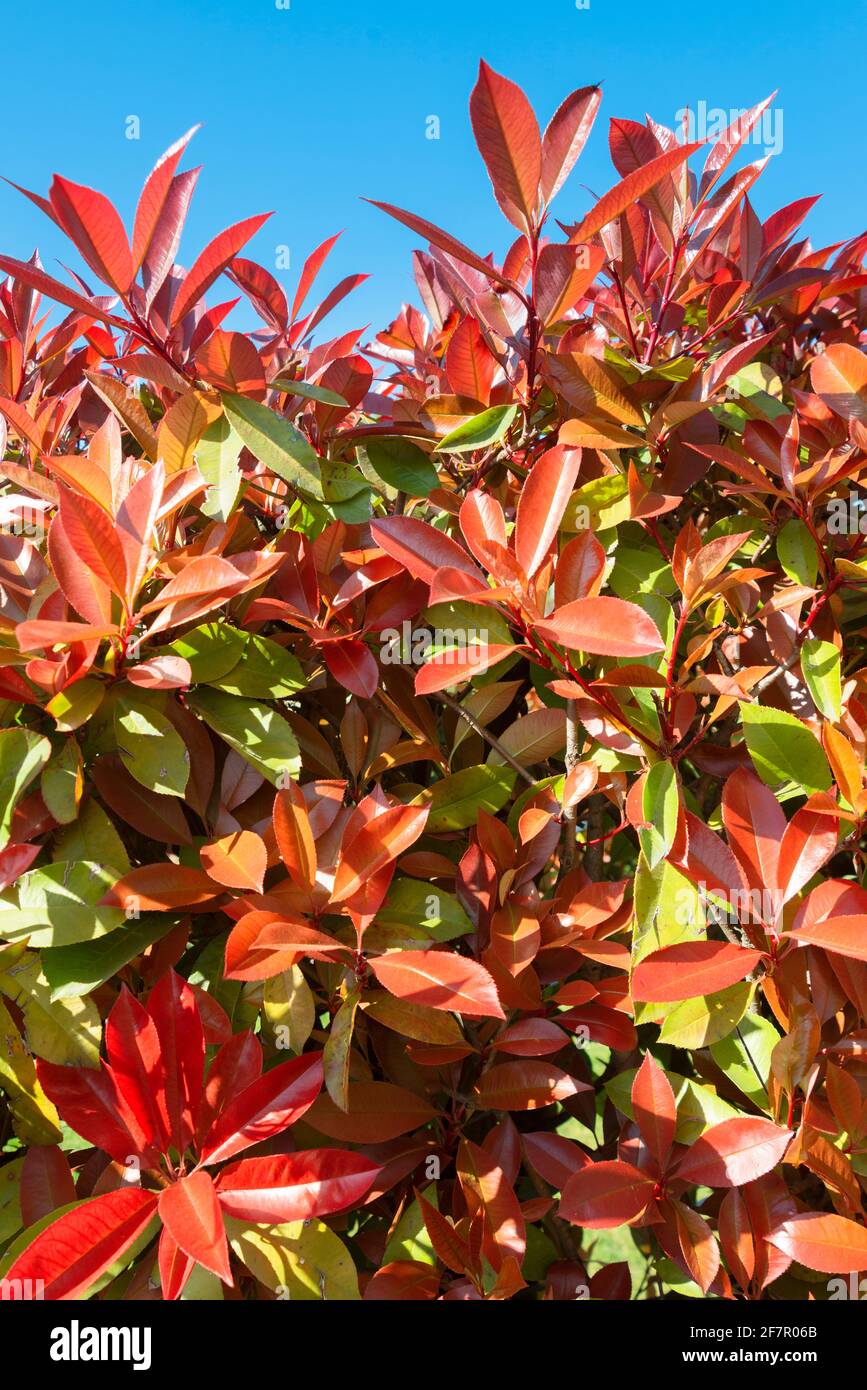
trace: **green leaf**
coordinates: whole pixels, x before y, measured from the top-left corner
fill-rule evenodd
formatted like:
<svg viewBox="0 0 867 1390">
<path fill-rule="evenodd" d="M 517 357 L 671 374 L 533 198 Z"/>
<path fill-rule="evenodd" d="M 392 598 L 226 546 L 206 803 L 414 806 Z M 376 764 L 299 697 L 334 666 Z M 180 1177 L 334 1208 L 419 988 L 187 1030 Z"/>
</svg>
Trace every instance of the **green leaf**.
<svg viewBox="0 0 867 1390">
<path fill-rule="evenodd" d="M 688 1051 L 709 1046 L 725 1037 L 733 1031 L 743 1017 L 751 1001 L 755 987 L 750 981 L 738 983 L 711 995 L 686 1000 L 676 1005 L 663 1021 L 659 1041 Z"/>
<path fill-rule="evenodd" d="M 121 875 L 115 868 L 88 861 L 61 861 L 33 869 L 21 876 L 16 885 L 18 900 L 17 907 L 6 894 L 0 897 L 0 938 L 13 941 L 28 937 L 31 947 L 57 946 L 92 940 L 115 930 L 126 920 L 122 908 L 96 906 Z"/>
<path fill-rule="evenodd" d="M 740 707 L 746 743 L 757 772 L 766 784 L 775 789 L 790 780 L 808 792 L 827 790 L 831 783 L 831 772 L 821 746 L 811 731 L 793 715 L 774 708 L 750 704 Z"/>
<path fill-rule="evenodd" d="M 677 829 L 679 802 L 677 778 L 673 765 L 667 761 L 661 761 L 651 767 L 645 782 L 643 792 L 643 818 L 649 824 L 639 829 L 639 839 L 646 862 L 651 870 L 666 857 L 672 846 Z"/>
<path fill-rule="evenodd" d="M 139 919 L 126 922 L 122 931 L 115 931 L 94 940 L 43 949 L 41 955 L 43 972 L 51 988 L 51 999 L 76 997 L 87 994 L 120 972 L 125 966 L 172 929 L 173 924 L 166 914 L 147 914 Z"/>
<path fill-rule="evenodd" d="M 392 1231 L 382 1258 L 383 1265 L 400 1260 L 406 1260 L 436 1266 L 437 1258 L 428 1233 L 420 1205 L 417 1199 L 409 1203 Z M 438 1209 L 438 1197 L 435 1183 L 430 1185 L 422 1194 L 431 1205 Z"/>
<path fill-rule="evenodd" d="M 0 729 L 0 850 L 8 843 L 13 813 L 18 800 L 51 756 L 51 744 L 47 738 L 24 728 Z"/>
<path fill-rule="evenodd" d="M 423 449 L 406 437 L 389 436 L 381 438 L 372 438 L 365 441 L 362 452 L 373 471 L 386 485 L 413 497 L 426 497 L 438 483 L 438 472 Z"/>
<path fill-rule="evenodd" d="M 433 630 L 431 642 L 426 654 L 428 660 L 445 652 L 467 653 L 481 653 L 487 645 L 511 645 L 515 640 L 503 615 L 492 608 L 462 600 L 436 604 L 425 611 L 423 619 Z"/>
<path fill-rule="evenodd" d="M 21 1177 L 24 1159 L 18 1158 L 0 1167 L 0 1244 L 4 1244 L 22 1229 L 23 1219 L 21 1214 L 19 1197 Z"/>
<path fill-rule="evenodd" d="M 82 786 L 82 762 L 79 747 L 74 739 L 68 739 L 60 750 L 43 769 L 41 779 L 41 795 L 48 809 L 58 824 L 69 824 L 76 821 Z"/>
<path fill-rule="evenodd" d="M 770 1108 L 767 1086 L 773 1049 L 780 1040 L 780 1033 L 770 1021 L 757 1014 L 748 1014 L 737 1024 L 737 1030 L 710 1046 L 711 1055 L 728 1080 L 754 1103 L 767 1112 Z"/>
<path fill-rule="evenodd" d="M 208 485 L 207 497 L 199 504 L 202 513 L 212 519 L 220 521 L 228 520 L 238 495 L 242 477 L 238 462 L 242 446 L 241 438 L 233 429 L 225 415 L 221 415 L 217 420 L 212 422 L 201 436 L 195 447 L 195 457 L 200 472 Z"/>
<path fill-rule="evenodd" d="M 284 1300 L 342 1302 L 360 1300 L 357 1272 L 350 1252 L 330 1227 L 315 1219 L 275 1225 L 253 1225 L 226 1216 L 225 1225 L 233 1251 L 254 1277 Z"/>
<path fill-rule="evenodd" d="M 275 976 L 268 979 L 263 983 L 263 1010 L 268 1027 L 278 1047 L 288 1047 L 295 1054 L 300 1054 L 315 1025 L 316 1013 L 315 999 L 300 967 L 295 965 Z"/>
<path fill-rule="evenodd" d="M 107 689 L 102 681 L 88 676 L 54 695 L 45 707 L 55 720 L 58 732 L 72 732 L 90 719 L 102 703 Z"/>
<path fill-rule="evenodd" d="M 631 504 L 628 492 L 628 480 L 625 475 L 615 474 L 593 479 L 584 484 L 573 493 L 564 513 L 561 529 L 568 532 L 576 532 L 590 528 L 598 532 L 618 525 L 629 520 L 631 513 Z"/>
<path fill-rule="evenodd" d="M 625 600 L 633 599 L 637 594 L 651 592 L 663 595 L 672 595 L 677 588 L 670 566 L 661 555 L 648 549 L 640 549 L 618 543 L 615 553 L 615 562 L 608 579 L 609 588 L 617 596 Z"/>
<path fill-rule="evenodd" d="M 361 471 L 353 464 L 340 460 L 321 459 L 320 463 L 324 498 L 335 515 L 348 522 L 363 522 L 369 518 L 371 510 L 370 504 L 371 486 Z"/>
<path fill-rule="evenodd" d="M 190 765 L 189 751 L 180 735 L 168 719 L 151 705 L 142 701 L 133 701 L 125 694 L 114 710 L 114 730 L 120 756 L 128 772 L 143 786 L 156 793 L 183 797 L 189 779 Z"/>
<path fill-rule="evenodd" d="M 213 683 L 231 671 L 241 657 L 248 635 L 226 624 L 213 621 L 192 629 L 160 651 L 165 654 L 174 654 L 182 657 L 190 663 L 194 683 L 199 684 Z"/>
<path fill-rule="evenodd" d="M 737 1116 L 739 1112 L 719 1096 L 714 1089 L 666 1069 L 666 1076 L 674 1092 L 677 1109 L 677 1125 L 675 1137 L 678 1143 L 691 1144 L 707 1129 L 720 1122 Z M 614 1105 L 629 1119 L 634 1119 L 631 1097 L 632 1086 L 638 1069 L 633 1068 L 620 1073 L 605 1084 L 605 1090 Z"/>
<path fill-rule="evenodd" d="M 189 699 L 189 706 L 199 714 L 213 731 L 234 749 L 275 786 L 289 778 L 298 778 L 301 762 L 297 740 L 288 722 L 277 712 L 264 704 L 218 690 L 205 687 L 196 691 Z"/>
<path fill-rule="evenodd" d="M 98 1009 L 91 999 L 77 997 L 52 999 L 49 984 L 42 971 L 38 953 L 28 951 L 0 976 L 0 992 L 12 1000 L 23 1014 L 27 1042 L 31 1052 L 59 1065 L 81 1065 L 95 1067 L 99 1065 L 99 1051 L 102 1034 L 102 1022 Z"/>
<path fill-rule="evenodd" d="M 819 639 L 811 638 L 804 641 L 801 648 L 801 667 L 804 679 L 817 710 L 827 719 L 835 723 L 840 719 L 842 700 L 841 662 L 839 649 L 833 644 Z"/>
<path fill-rule="evenodd" d="M 437 452 L 464 452 L 487 447 L 503 438 L 517 415 L 517 405 L 492 407 L 464 422 L 444 437 L 437 446 Z"/>
<path fill-rule="evenodd" d="M 230 694 L 252 698 L 279 699 L 293 695 L 306 686 L 306 677 L 296 657 L 275 641 L 255 634 L 238 633 L 244 642 L 241 658 L 229 671 L 206 683 Z"/>
<path fill-rule="evenodd" d="M 223 397 L 224 409 L 230 424 L 253 455 L 275 474 L 303 494 L 318 500 L 323 498 L 318 456 L 308 441 L 293 424 L 261 403 L 242 396 L 228 394 Z"/>
<path fill-rule="evenodd" d="M 801 519 L 792 518 L 783 527 L 777 536 L 776 547 L 778 559 L 787 577 L 796 583 L 809 587 L 814 587 L 818 573 L 819 559 L 817 548 L 808 528 Z"/>
<path fill-rule="evenodd" d="M 402 877 L 393 883 L 383 905 L 376 914 L 375 924 L 379 926 L 420 927 L 436 941 L 446 941 L 471 932 L 473 927 L 456 896 L 429 882 Z"/>
<path fill-rule="evenodd" d="M 78 818 L 56 836 L 51 856 L 55 862 L 88 860 L 111 865 L 122 874 L 128 872 L 131 866 L 126 850 L 113 824 L 104 809 L 93 798 L 87 798 L 80 808 Z"/>
<path fill-rule="evenodd" d="M 439 781 L 426 796 L 417 798 L 418 802 L 426 800 L 431 809 L 425 829 L 431 833 L 463 829 L 476 824 L 479 810 L 484 809 L 494 815 L 507 804 L 512 793 L 517 775 L 513 768 L 482 765 L 468 768 L 448 776 Z"/>
<path fill-rule="evenodd" d="M 269 383 L 270 387 L 288 394 L 343 408 L 349 408 L 348 402 L 338 393 L 327 388 L 301 381 L 276 379 Z"/>
<path fill-rule="evenodd" d="M 60 1120 L 55 1108 L 44 1093 L 38 1080 L 35 1062 L 10 1013 L 0 998 L 0 1092 L 5 1093 L 16 1136 L 25 1144 L 54 1144 L 61 1140 Z M 0 1201 L 2 1201 L 2 1178 L 5 1168 L 0 1168 Z M 7 987 L 5 993 L 11 996 L 11 988 Z"/>
<path fill-rule="evenodd" d="M 323 1054 L 324 1081 L 328 1094 L 339 1109 L 345 1112 L 349 1109 L 348 1089 L 350 1076 L 351 1049 L 355 1018 L 360 1000 L 360 990 L 356 987 L 349 992 L 332 1019 L 328 1037 Z"/>
</svg>

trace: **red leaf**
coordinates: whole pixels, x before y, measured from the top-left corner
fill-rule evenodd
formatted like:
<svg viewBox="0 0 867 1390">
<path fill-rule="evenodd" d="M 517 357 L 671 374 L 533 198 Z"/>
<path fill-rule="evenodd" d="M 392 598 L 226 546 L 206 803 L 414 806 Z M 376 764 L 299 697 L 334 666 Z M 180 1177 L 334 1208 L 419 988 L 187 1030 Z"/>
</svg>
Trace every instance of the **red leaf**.
<svg viewBox="0 0 867 1390">
<path fill-rule="evenodd" d="M 497 370 L 497 363 L 483 337 L 475 318 L 466 315 L 461 321 L 449 340 L 445 361 L 445 367 L 451 389 L 454 394 L 488 405 L 492 383 Z"/>
<path fill-rule="evenodd" d="M 535 281 L 536 309 L 542 324 L 547 326 L 556 322 L 572 309 L 595 279 L 606 258 L 603 248 L 567 244 L 546 244 L 539 256 L 536 268 Z"/>
<path fill-rule="evenodd" d="M 533 110 L 521 89 L 481 61 L 477 83 L 470 97 L 470 115 L 477 144 L 487 167 L 497 201 L 507 218 L 521 231 L 530 230 L 536 208 L 541 170 L 541 137 Z"/>
<path fill-rule="evenodd" d="M 513 1187 L 497 1161 L 489 1152 L 465 1138 L 459 1147 L 456 1165 L 458 1176 L 471 1213 L 478 1209 L 483 1216 L 482 1239 L 482 1252 L 494 1269 L 499 1271 L 507 1261 L 522 1262 L 526 1249 L 526 1233 L 524 1217 Z"/>
<path fill-rule="evenodd" d="M 329 642 L 321 648 L 325 664 L 334 678 L 351 693 L 365 699 L 373 699 L 379 683 L 379 669 L 375 658 L 363 641 L 356 639 L 346 639 L 335 642 Z"/>
<path fill-rule="evenodd" d="M 294 964 L 297 956 L 306 955 L 316 959 L 330 960 L 347 950 L 345 946 L 308 925 L 301 915 L 257 910 L 245 913 L 231 932 L 226 944 L 225 961 L 225 978 L 254 981 L 271 978 Z"/>
<path fill-rule="evenodd" d="M 126 677 L 130 684 L 147 689 L 165 689 L 188 688 L 192 683 L 192 671 L 189 663 L 184 657 L 168 656 L 156 657 L 131 667 L 126 672 Z"/>
<path fill-rule="evenodd" d="M 121 1094 L 111 1071 L 102 1064 L 97 1068 L 60 1066 L 38 1058 L 37 1073 L 42 1088 L 70 1127 L 90 1143 L 107 1153 L 117 1162 L 125 1165 L 133 1157 L 153 1159 L 156 1155 Z"/>
<path fill-rule="evenodd" d="M 527 1160 L 543 1179 L 558 1190 L 562 1190 L 573 1175 L 593 1163 L 578 1144 L 552 1132 L 544 1131 L 522 1133 L 521 1140 Z"/>
<path fill-rule="evenodd" d="M 358 1204 L 367 1193 L 381 1170 L 381 1166 L 361 1154 L 339 1149 L 322 1149 L 295 1152 L 291 1154 L 247 1159 L 231 1165 L 220 1173 L 216 1186 L 220 1205 L 229 1216 L 256 1223 L 269 1223 L 305 1220 L 345 1210 Z"/>
<path fill-rule="evenodd" d="M 532 1018 L 519 1019 L 503 1032 L 497 1035 L 495 1045 L 497 1050 L 519 1056 L 534 1057 L 552 1055 L 562 1051 L 567 1042 L 566 1036 L 556 1023 L 550 1020 L 536 1017 Z"/>
<path fill-rule="evenodd" d="M 550 1062 L 538 1060 L 522 1060 L 494 1065 L 482 1075 L 475 1089 L 478 1104 L 488 1110 L 534 1110 L 566 1099 L 590 1088 L 584 1083 L 577 1081 L 561 1068 Z"/>
<path fill-rule="evenodd" d="M 485 578 L 465 550 L 449 537 L 428 524 L 407 516 L 394 516 L 371 522 L 371 532 L 376 543 L 393 558 L 399 561 L 413 577 L 430 585 L 437 570 L 444 567 L 456 568 L 472 576 L 481 588 L 487 587 Z"/>
<path fill-rule="evenodd" d="M 73 1300 L 86 1291 L 133 1243 L 146 1229 L 157 1208 L 157 1195 L 135 1187 L 125 1187 L 89 1201 L 62 1216 L 41 1232 L 13 1263 L 0 1283 L 0 1299 L 6 1297 L 11 1283 L 16 1280 L 40 1280 L 44 1282 L 44 1297 L 49 1300 Z"/>
<path fill-rule="evenodd" d="M 146 306 L 150 309 L 170 272 L 178 249 L 184 224 L 200 170 L 196 168 L 176 175 L 172 178 L 166 198 L 153 232 L 141 267 Z"/>
<path fill-rule="evenodd" d="M 262 892 L 267 864 L 267 849 L 261 837 L 250 830 L 238 830 L 201 847 L 200 853 L 202 864 L 207 874 L 222 884 L 245 891 Z"/>
<path fill-rule="evenodd" d="M 632 979 L 632 997 L 637 1001 L 670 1002 L 712 994 L 744 979 L 754 968 L 762 957 L 762 952 L 740 947 L 732 943 L 702 940 L 681 943 L 655 951 L 643 959 L 635 969 Z"/>
<path fill-rule="evenodd" d="M 89 317 L 125 330 L 130 326 L 126 321 L 111 314 L 83 294 L 76 292 L 47 274 L 40 268 L 7 256 L 0 256 L 0 271 L 12 276 L 23 284 L 52 299 Z"/>
<path fill-rule="evenodd" d="M 133 274 L 137 273 L 147 253 L 171 192 L 172 183 L 176 168 L 187 145 L 199 127 L 194 126 L 162 155 L 147 178 L 141 192 L 135 215 L 132 250 Z"/>
<path fill-rule="evenodd" d="M 664 644 L 654 622 L 638 605 L 613 597 L 579 598 L 556 610 L 547 620 L 534 622 L 535 630 L 545 638 L 571 650 L 580 650 L 595 654 L 626 657 L 644 656 L 663 650 Z"/>
<path fill-rule="evenodd" d="M 349 1082 L 347 1096 L 348 1111 L 340 1110 L 328 1094 L 322 1094 L 308 1112 L 306 1124 L 329 1138 L 351 1143 L 383 1143 L 415 1130 L 436 1117 L 437 1113 L 423 1097 L 398 1085 L 388 1082 Z"/>
<path fill-rule="evenodd" d="M 551 202 L 570 174 L 585 145 L 601 102 L 601 89 L 594 86 L 579 89 L 569 95 L 555 113 L 544 133 L 542 145 L 541 194 L 546 204 Z"/>
<path fill-rule="evenodd" d="M 664 1171 L 673 1144 L 677 1118 L 677 1112 L 674 1093 L 665 1073 L 648 1051 L 633 1081 L 631 1096 L 634 1117 L 645 1143 L 658 1164 L 660 1171 Z"/>
<path fill-rule="evenodd" d="M 377 873 L 393 861 L 418 839 L 424 829 L 428 814 L 428 807 L 398 806 L 391 807 L 362 826 L 348 843 L 344 842 L 331 896 L 332 903 L 338 903 L 351 898 Z"/>
<path fill-rule="evenodd" d="M 776 797 L 751 768 L 739 768 L 726 780 L 722 800 L 722 818 L 730 844 L 746 874 L 750 888 L 761 890 L 776 886 L 779 847 L 786 828 L 785 816 Z"/>
<path fill-rule="evenodd" d="M 304 891 L 309 892 L 316 886 L 317 853 L 306 802 L 300 788 L 293 782 L 276 794 L 273 811 L 273 823 L 277 846 L 284 864 L 292 880 Z"/>
<path fill-rule="evenodd" d="M 809 802 L 797 811 L 787 825 L 780 845 L 777 872 L 777 884 L 782 905 L 800 892 L 829 859 L 836 849 L 839 823 L 836 817 L 812 808 Z"/>
<path fill-rule="evenodd" d="M 167 1229 L 163 1227 L 160 1236 L 158 1251 L 158 1261 L 163 1301 L 173 1301 L 179 1298 L 195 1266 L 195 1261 L 178 1246 Z"/>
<path fill-rule="evenodd" d="M 630 207 L 666 176 L 686 160 L 700 146 L 701 141 L 677 146 L 660 155 L 624 178 L 600 199 L 580 223 L 568 229 L 572 243 L 584 242 Z"/>
<path fill-rule="evenodd" d="M 234 1035 L 221 1046 L 209 1069 L 198 1119 L 197 1131 L 199 1139 L 208 1131 L 233 1097 L 254 1083 L 262 1073 L 262 1048 L 254 1034 L 250 1030 Z"/>
<path fill-rule="evenodd" d="M 213 1181 L 206 1171 L 200 1168 L 161 1191 L 159 1198 L 159 1215 L 170 1235 L 183 1252 L 227 1284 L 232 1282 L 227 1241 L 221 1211 Z"/>
<path fill-rule="evenodd" d="M 636 1218 L 646 1209 L 653 1196 L 656 1180 L 632 1165 L 615 1160 L 596 1163 L 584 1168 L 570 1178 L 563 1190 L 558 1213 L 565 1220 L 588 1229 L 604 1229 L 617 1226 Z"/>
<path fill-rule="evenodd" d="M 151 991 L 147 1008 L 157 1030 L 166 1079 L 164 1092 L 160 1093 L 158 1101 L 164 1125 L 175 1148 L 183 1154 L 195 1134 L 198 1108 L 201 1100 L 204 1068 L 205 1044 L 202 1022 L 193 992 L 185 980 L 171 969 L 163 975 Z"/>
<path fill-rule="evenodd" d="M 788 934 L 799 941 L 854 960 L 867 961 L 867 934 L 865 930 L 867 915 L 843 915 L 816 922 L 809 926 L 793 927 Z"/>
<path fill-rule="evenodd" d="M 120 295 L 126 294 L 133 280 L 133 265 L 127 236 L 117 211 L 106 197 L 98 192 L 55 175 L 49 195 L 54 212 L 61 226 L 74 243 L 84 259 L 99 277 Z"/>
<path fill-rule="evenodd" d="M 428 1264 L 407 1260 L 389 1262 L 377 1270 L 371 1277 L 364 1290 L 363 1301 L 432 1301 L 438 1298 L 440 1286 L 440 1273 Z"/>
<path fill-rule="evenodd" d="M 494 983 L 489 973 L 478 962 L 432 949 L 427 950 L 395 951 L 370 961 L 370 967 L 379 981 L 391 994 L 414 1003 L 473 1016 L 505 1018 Z"/>
<path fill-rule="evenodd" d="M 227 228 L 211 241 L 198 257 L 184 279 L 171 310 L 170 327 L 174 327 L 205 293 L 243 247 L 272 214 L 267 213 L 245 219 Z"/>
<path fill-rule="evenodd" d="M 581 451 L 557 445 L 543 453 L 533 465 L 519 499 L 515 527 L 515 553 L 519 564 L 528 578 L 532 577 L 546 558 L 556 538 L 561 521 L 577 477 L 581 461 Z"/>
<path fill-rule="evenodd" d="M 867 1228 L 849 1219 L 838 1215 L 807 1212 L 792 1216 L 765 1237 L 769 1242 L 788 1256 L 811 1269 L 826 1273 L 851 1273 L 867 1270 Z"/>
<path fill-rule="evenodd" d="M 210 1164 L 224 1161 L 246 1148 L 284 1130 L 309 1109 L 321 1089 L 323 1079 L 322 1054 L 317 1052 L 302 1055 L 279 1065 L 260 1077 L 226 1105 L 206 1136 L 201 1147 L 202 1162 Z"/>
<path fill-rule="evenodd" d="M 19 623 L 14 631 L 21 652 L 50 648 L 56 645 L 69 646 L 73 644 L 98 640 L 105 636 L 112 635 L 119 631 L 115 625 L 98 626 L 74 622 L 42 620 L 36 619 Z"/>
<path fill-rule="evenodd" d="M 133 907 L 141 911 L 168 911 L 174 908 L 193 908 L 210 902 L 222 892 L 221 887 L 201 871 L 167 861 L 135 868 L 117 881 L 101 901 L 101 906 Z"/>
<path fill-rule="evenodd" d="M 294 323 L 305 298 L 325 260 L 342 233 L 337 233 L 322 243 L 308 256 L 304 264 L 290 313 L 290 321 Z"/>
<path fill-rule="evenodd" d="M 672 1217 L 683 1262 L 690 1276 L 706 1295 L 717 1275 L 720 1265 L 719 1247 L 710 1227 L 705 1219 L 678 1200 L 672 1199 L 668 1204 Z"/>
<path fill-rule="evenodd" d="M 147 1011 L 124 985 L 108 1017 L 105 1034 L 106 1051 L 117 1086 L 149 1141 L 163 1152 L 168 1148 L 169 1136 L 157 1099 L 165 1090 L 166 1078 L 156 1025 Z"/>
<path fill-rule="evenodd" d="M 446 1217 L 441 1214 L 420 1192 L 416 1191 L 416 1200 L 424 1220 L 425 1226 L 436 1256 L 448 1269 L 460 1274 L 465 1272 L 471 1259 L 469 1247 Z"/>
<path fill-rule="evenodd" d="M 415 682 L 416 695 L 427 695 L 453 686 L 465 680 L 473 679 L 519 649 L 514 644 L 492 644 L 475 648 L 465 655 L 453 649 L 449 649 L 434 656 L 418 671 Z"/>
<path fill-rule="evenodd" d="M 425 219 L 388 203 L 365 199 L 370 203 L 421 235 L 428 241 L 456 259 L 480 272 L 493 282 L 499 284 L 508 283 L 499 271 L 451 235 Z M 0 258 L 0 269 L 2 269 L 2 258 Z"/>
<path fill-rule="evenodd" d="M 736 1117 L 722 1122 L 708 1130 L 694 1143 L 676 1169 L 676 1177 L 691 1184 L 715 1187 L 739 1187 L 764 1175 L 780 1162 L 792 1137 L 792 1131 L 781 1128 L 764 1118 L 744 1118 Z"/>
<path fill-rule="evenodd" d="M 58 1147 L 33 1144 L 27 1149 L 21 1173 L 20 1190 L 20 1205 L 23 1224 L 25 1229 L 62 1207 L 76 1201 L 76 1189 L 66 1156 Z"/>
</svg>

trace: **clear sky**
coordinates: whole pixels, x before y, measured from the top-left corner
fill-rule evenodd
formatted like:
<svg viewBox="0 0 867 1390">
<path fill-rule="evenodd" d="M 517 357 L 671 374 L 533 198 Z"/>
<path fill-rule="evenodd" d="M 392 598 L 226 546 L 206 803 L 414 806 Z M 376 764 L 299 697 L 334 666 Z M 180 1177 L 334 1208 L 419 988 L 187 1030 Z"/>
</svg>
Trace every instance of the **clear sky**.
<svg viewBox="0 0 867 1390">
<path fill-rule="evenodd" d="M 14 7 L 6 0 L 2 22 L 6 80 L 0 173 L 44 194 L 54 170 L 109 193 L 130 225 L 139 187 L 158 155 L 191 124 L 203 122 L 185 163 L 204 163 L 180 256 L 185 265 L 224 225 L 268 208 L 276 213 L 245 252 L 274 270 L 276 247 L 289 246 L 292 269 L 277 276 L 292 287 L 305 255 L 327 235 L 346 227 L 320 289 L 353 270 L 373 276 L 330 319 L 334 331 L 385 324 L 413 292 L 409 253 L 419 239 L 358 199 L 363 195 L 396 203 L 442 224 L 480 252 L 503 252 L 511 237 L 495 203 L 469 127 L 468 100 L 480 56 L 525 87 L 543 126 L 564 96 L 575 87 L 602 80 L 604 103 L 588 148 L 554 210 L 562 220 L 574 221 L 591 202 L 581 183 L 600 195 L 617 180 L 606 148 L 609 117 L 654 118 L 672 126 L 679 107 L 738 110 L 779 89 L 777 124 L 767 132 L 782 148 L 765 173 L 754 199 L 762 217 L 799 195 L 824 193 L 806 225 L 816 245 L 847 239 L 867 227 L 863 94 L 867 8 L 857 0 L 735 0 L 705 5 L 630 0 L 502 0 L 287 0 L 229 0 L 147 0 L 110 6 L 55 0 Z M 47 269 L 63 278 L 59 258 L 81 267 L 51 224 L 12 188 L 0 183 L 0 251 L 23 258 L 38 244 Z M 140 118 L 140 140 L 126 139 L 129 116 Z M 428 117 L 439 117 L 440 140 L 426 139 Z"/>
</svg>

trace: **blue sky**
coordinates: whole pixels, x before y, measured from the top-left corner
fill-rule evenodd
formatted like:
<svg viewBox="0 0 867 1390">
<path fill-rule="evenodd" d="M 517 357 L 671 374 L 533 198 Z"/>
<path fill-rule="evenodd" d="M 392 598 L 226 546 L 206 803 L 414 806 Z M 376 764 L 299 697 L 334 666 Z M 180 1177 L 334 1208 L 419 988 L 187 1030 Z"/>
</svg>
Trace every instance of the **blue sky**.
<svg viewBox="0 0 867 1390">
<path fill-rule="evenodd" d="M 592 0 L 584 10 L 573 0 L 368 0 L 291 0 L 287 9 L 270 0 L 209 0 L 74 7 L 65 0 L 42 0 L 38 7 L 7 6 L 2 28 L 6 51 L 21 57 L 6 100 L 0 174 L 45 193 L 54 170 L 109 193 L 130 225 L 140 185 L 158 155 L 191 124 L 204 122 L 185 163 L 204 163 L 181 252 L 185 265 L 220 228 L 256 211 L 276 211 L 246 252 L 273 270 L 277 246 L 289 246 L 293 268 L 277 276 L 292 288 L 305 255 L 328 234 L 347 228 L 323 276 L 321 291 L 352 270 L 372 276 L 329 320 L 334 331 L 386 323 L 414 291 L 409 267 L 414 235 L 358 200 L 363 195 L 389 201 L 434 219 L 481 252 L 502 252 L 511 240 L 472 140 L 467 104 L 480 56 L 525 87 L 543 125 L 570 89 L 602 80 L 603 107 L 581 163 L 554 206 L 557 217 L 574 221 L 592 201 L 581 183 L 600 195 L 617 180 L 606 148 L 609 117 L 643 118 L 646 111 L 669 126 L 682 106 L 728 109 L 750 106 L 778 86 L 784 144 L 762 179 L 754 201 L 762 217 L 799 195 L 824 193 L 806 225 L 816 245 L 848 238 L 867 226 L 862 112 L 864 8 L 851 0 L 776 3 L 737 0 L 702 6 L 634 0 Z M 38 244 L 48 270 L 61 276 L 58 258 L 82 268 L 58 232 L 31 204 L 0 183 L 0 251 L 23 258 Z M 439 117 L 441 139 L 425 139 L 426 119 Z M 140 118 L 140 140 L 126 139 L 127 117 Z"/>
</svg>

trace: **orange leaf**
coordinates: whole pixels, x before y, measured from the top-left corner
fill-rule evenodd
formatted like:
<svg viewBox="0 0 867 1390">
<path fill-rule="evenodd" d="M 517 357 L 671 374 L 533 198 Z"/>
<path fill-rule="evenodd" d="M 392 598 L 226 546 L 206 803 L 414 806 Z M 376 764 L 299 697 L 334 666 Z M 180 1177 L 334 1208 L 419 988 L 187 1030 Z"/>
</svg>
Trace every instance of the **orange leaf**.
<svg viewBox="0 0 867 1390">
<path fill-rule="evenodd" d="M 202 864 L 207 874 L 221 884 L 246 891 L 262 892 L 267 865 L 267 849 L 261 837 L 250 830 L 239 830 L 203 846 L 200 852 Z"/>
</svg>

